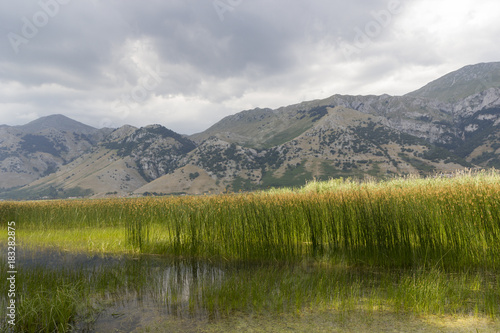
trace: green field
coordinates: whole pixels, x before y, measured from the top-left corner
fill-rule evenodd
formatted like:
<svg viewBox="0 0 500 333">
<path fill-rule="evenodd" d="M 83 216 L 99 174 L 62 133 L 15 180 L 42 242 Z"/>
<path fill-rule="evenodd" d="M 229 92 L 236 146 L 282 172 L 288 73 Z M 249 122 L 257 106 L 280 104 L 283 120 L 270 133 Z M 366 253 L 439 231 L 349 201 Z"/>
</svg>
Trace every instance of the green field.
<svg viewBox="0 0 500 333">
<path fill-rule="evenodd" d="M 7 240 L 7 221 L 16 221 L 16 244 L 25 251 L 44 249 L 69 253 L 130 258 L 91 270 L 80 268 L 20 267 L 18 281 L 20 292 L 17 329 L 21 332 L 68 330 L 85 322 L 91 325 L 99 315 L 131 293 L 143 295 L 161 309 L 169 309 L 168 314 L 158 315 L 143 331 L 161 331 L 180 324 L 185 331 L 226 331 L 235 325 L 248 325 L 257 331 L 271 326 L 282 327 L 283 319 L 298 330 L 321 331 L 318 322 L 339 331 L 354 329 L 378 330 L 397 321 L 410 327 L 424 325 L 428 330 L 459 331 L 475 327 L 485 331 L 498 329 L 500 304 L 500 174 L 494 171 L 461 173 L 452 176 L 423 178 L 407 177 L 380 182 L 341 180 L 310 183 L 302 188 L 239 194 L 151 198 L 13 202 L 0 202 L 1 238 Z M 159 264 L 151 264 L 151 254 L 157 260 L 164 260 L 179 270 L 171 276 L 158 275 Z M 446 324 L 455 320 L 463 323 L 450 329 Z M 186 322 L 186 317 L 197 318 L 196 324 Z M 6 274 L 7 264 L 2 262 L 2 277 Z M 171 277 L 189 273 L 183 279 Z"/>
</svg>

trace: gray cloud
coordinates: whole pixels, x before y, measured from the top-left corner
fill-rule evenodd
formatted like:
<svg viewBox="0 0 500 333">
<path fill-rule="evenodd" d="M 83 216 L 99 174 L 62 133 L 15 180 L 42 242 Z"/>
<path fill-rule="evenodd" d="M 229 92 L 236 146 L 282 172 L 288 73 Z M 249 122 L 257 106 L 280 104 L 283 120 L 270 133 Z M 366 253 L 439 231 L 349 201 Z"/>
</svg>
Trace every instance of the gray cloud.
<svg viewBox="0 0 500 333">
<path fill-rule="evenodd" d="M 227 0 L 150 0 L 141 2 L 130 0 L 41 0 L 28 2 L 0 2 L 0 123 L 19 124 L 52 113 L 62 113 L 95 126 L 130 124 L 140 126 L 150 123 L 160 123 L 182 133 L 191 133 L 205 129 L 225 115 L 253 107 L 275 107 L 299 102 L 303 99 L 323 98 L 336 93 L 355 94 L 381 93 L 402 94 L 463 65 L 485 61 L 494 61 L 500 50 L 494 41 L 500 30 L 500 25 L 491 14 L 500 8 L 494 0 L 486 0 L 481 4 L 466 0 L 463 4 L 445 0 L 437 4 L 428 0 L 301 1 Z M 459 20 L 460 28 L 454 26 Z"/>
</svg>

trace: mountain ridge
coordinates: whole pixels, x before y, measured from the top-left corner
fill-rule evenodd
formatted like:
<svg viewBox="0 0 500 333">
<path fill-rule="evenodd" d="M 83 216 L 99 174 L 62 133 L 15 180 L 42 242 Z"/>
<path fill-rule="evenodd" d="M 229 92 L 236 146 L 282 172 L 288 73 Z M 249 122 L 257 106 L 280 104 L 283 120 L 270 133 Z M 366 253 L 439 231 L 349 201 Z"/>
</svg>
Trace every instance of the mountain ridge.
<svg viewBox="0 0 500 333">
<path fill-rule="evenodd" d="M 28 123 L 24 125 L 14 126 L 16 128 L 22 131 L 27 132 L 34 132 L 41 131 L 52 128 L 61 131 L 69 131 L 77 133 L 92 134 L 99 130 L 93 127 L 74 120 L 68 117 L 61 114 L 48 115 L 50 116 L 41 117 Z"/>
<path fill-rule="evenodd" d="M 423 87 L 407 94 L 409 96 L 436 99 L 446 102 L 455 102 L 459 100 L 488 89 L 494 87 L 500 86 L 500 62 L 493 62 L 491 63 L 481 63 L 474 65 L 469 65 L 445 75 L 429 83 Z"/>
<path fill-rule="evenodd" d="M 159 194 L 195 194 L 258 189 L 278 186 L 299 186 L 309 180 L 342 177 L 390 177 L 395 174 L 448 172 L 471 167 L 500 167 L 500 62 L 467 66 L 431 82 L 420 89 L 402 96 L 376 95 L 357 96 L 337 95 L 273 109 L 259 108 L 244 111 L 225 117 L 205 131 L 188 136 L 179 134 L 160 125 L 151 125 L 139 128 L 128 125 L 115 129 L 96 129 L 61 115 L 48 116 L 21 126 L 0 126 L 0 189 L 0 197 L 25 199 L 76 196 L 89 196 Z"/>
</svg>

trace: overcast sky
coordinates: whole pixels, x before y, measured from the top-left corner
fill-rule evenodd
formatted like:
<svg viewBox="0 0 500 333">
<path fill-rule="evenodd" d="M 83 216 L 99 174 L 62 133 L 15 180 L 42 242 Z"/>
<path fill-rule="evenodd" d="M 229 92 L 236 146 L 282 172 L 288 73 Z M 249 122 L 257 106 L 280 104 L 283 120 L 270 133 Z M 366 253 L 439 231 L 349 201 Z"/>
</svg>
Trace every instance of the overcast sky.
<svg viewBox="0 0 500 333">
<path fill-rule="evenodd" d="M 500 61 L 500 19 L 500 0 L 354 0 L 350 1 L 330 0 L 43 0 L 0 1 L 0 124 L 20 125 L 42 116 L 59 113 L 95 127 L 116 127 L 126 124 L 141 126 L 158 123 L 183 134 L 191 134 L 204 130 L 225 116 L 256 107 L 279 107 L 338 94 L 362 95 L 375 94 L 404 95 L 449 72 L 470 64 Z"/>
</svg>

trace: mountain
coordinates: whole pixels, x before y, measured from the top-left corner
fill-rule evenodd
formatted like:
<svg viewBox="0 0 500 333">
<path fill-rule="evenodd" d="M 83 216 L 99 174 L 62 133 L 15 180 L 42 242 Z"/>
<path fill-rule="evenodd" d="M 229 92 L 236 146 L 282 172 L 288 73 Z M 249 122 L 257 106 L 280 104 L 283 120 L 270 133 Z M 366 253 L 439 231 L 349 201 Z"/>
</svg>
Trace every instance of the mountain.
<svg viewBox="0 0 500 333">
<path fill-rule="evenodd" d="M 408 94 L 408 96 L 439 100 L 440 101 L 454 103 L 464 99 L 469 96 L 473 95 L 492 88 L 496 88 L 500 87 L 500 62 L 484 63 L 468 66 L 448 74 L 430 83 L 418 90 Z"/>
<path fill-rule="evenodd" d="M 97 129 L 79 122 L 78 122 L 63 115 L 57 114 L 58 115 L 53 115 L 42 117 L 27 124 L 15 127 L 23 132 L 30 133 L 38 132 L 49 129 L 56 129 L 62 132 L 63 131 L 91 135 L 97 132 Z"/>
<path fill-rule="evenodd" d="M 109 129 L 97 129 L 83 124 L 61 115 L 44 117 L 21 126 L 8 126 L 4 125 L 0 127 L 0 189 L 24 186 L 41 177 L 51 174 L 59 168 L 85 153 L 101 140 L 109 133 Z"/>
<path fill-rule="evenodd" d="M 312 179 L 327 179 L 332 177 L 383 178 L 397 174 L 418 173 L 422 174 L 445 173 L 472 167 L 500 167 L 500 63 L 488 63 L 464 67 L 403 96 L 360 96 L 336 95 L 320 100 L 309 101 L 275 109 L 260 109 L 248 110 L 226 117 L 203 132 L 188 136 L 176 133 L 160 125 L 152 125 L 140 128 L 126 126 L 116 129 L 96 129 L 60 115 L 44 117 L 22 126 L 0 126 L 0 198 L 52 198 L 56 197 L 161 194 L 195 194 L 258 189 L 281 186 L 299 186 Z"/>
<path fill-rule="evenodd" d="M 134 159 L 139 171 L 145 180 L 151 181 L 165 174 L 170 173 L 179 167 L 180 159 L 186 154 L 193 150 L 196 146 L 194 142 L 160 125 L 152 125 L 138 129 L 126 137 L 120 140 L 114 140 L 104 144 L 105 148 L 117 150 L 117 156 L 124 158 L 129 156 Z"/>
<path fill-rule="evenodd" d="M 472 165 L 462 158 L 424 139 L 395 129 L 387 118 L 340 106 L 326 105 L 320 107 L 301 104 L 306 108 L 301 110 L 294 106 L 279 111 L 307 124 L 301 133 L 297 133 L 297 127 L 277 130 L 276 137 L 296 136 L 292 139 L 268 148 L 259 149 L 235 143 L 233 138 L 239 137 L 228 130 L 221 136 L 213 136 L 202 143 L 187 162 L 201 168 L 233 190 L 240 189 L 248 190 L 273 186 L 291 186 L 300 185 L 311 179 L 326 179 L 330 177 L 350 176 L 361 177 L 368 175 L 379 178 L 391 174 L 423 172 L 427 173 L 435 171 L 447 172 Z M 272 127 L 272 121 L 261 125 L 261 132 L 265 132 L 268 126 Z M 326 100 L 320 104 L 328 104 L 333 100 Z M 236 120 L 235 130 L 240 130 Z"/>
<path fill-rule="evenodd" d="M 142 186 L 166 173 L 172 172 L 179 167 L 179 160 L 187 153 L 195 148 L 195 144 L 188 139 L 160 125 L 152 125 L 141 128 L 137 128 L 127 125 L 113 131 L 76 159 L 62 166 L 58 170 L 51 174 L 36 180 L 25 186 L 10 192 L 10 197 L 30 197 L 34 198 L 91 195 L 127 195 Z"/>
</svg>

